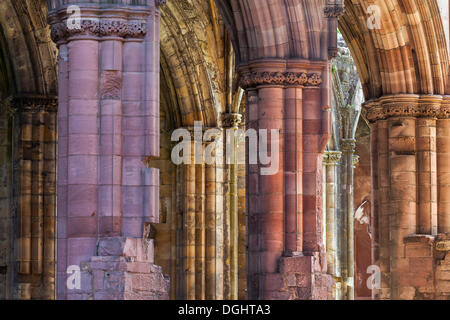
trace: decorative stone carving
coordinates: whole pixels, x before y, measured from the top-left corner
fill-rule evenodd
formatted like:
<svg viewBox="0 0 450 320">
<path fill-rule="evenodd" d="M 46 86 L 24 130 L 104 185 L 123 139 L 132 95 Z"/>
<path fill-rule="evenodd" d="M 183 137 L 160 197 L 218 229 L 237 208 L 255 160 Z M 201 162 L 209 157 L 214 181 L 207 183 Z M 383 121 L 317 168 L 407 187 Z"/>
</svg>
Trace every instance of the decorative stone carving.
<svg viewBox="0 0 450 320">
<path fill-rule="evenodd" d="M 337 18 L 344 14 L 345 10 L 345 8 L 344 3 L 333 3 L 335 4 L 330 4 L 324 7 L 324 13 L 327 18 Z"/>
<path fill-rule="evenodd" d="M 31 113 L 38 112 L 56 112 L 58 105 L 58 99 L 55 97 L 33 96 L 28 97 L 24 96 L 22 97 L 16 97 L 12 98 L 10 106 L 13 112 L 33 112 Z"/>
<path fill-rule="evenodd" d="M 443 251 L 445 252 L 450 251 L 450 240 L 440 240 L 442 241 L 438 241 L 435 243 L 435 247 L 437 251 Z"/>
<path fill-rule="evenodd" d="M 338 151 L 327 151 L 324 153 L 323 160 L 323 164 L 326 165 L 337 165 L 340 160 L 342 157 L 342 153 Z"/>
<path fill-rule="evenodd" d="M 222 116 L 222 127 L 225 128 L 238 128 L 242 120 L 242 115 L 237 113 L 223 113 Z"/>
<path fill-rule="evenodd" d="M 101 86 L 101 95 L 102 99 L 121 100 L 122 79 L 118 71 L 104 71 L 102 75 Z"/>
<path fill-rule="evenodd" d="M 353 155 L 352 160 L 353 169 L 354 167 L 355 169 L 360 160 L 360 157 L 357 155 Z"/>
<path fill-rule="evenodd" d="M 322 82 L 322 78 L 320 74 L 314 73 L 309 74 L 302 72 L 254 72 L 245 74 L 241 77 L 239 85 L 245 89 L 262 85 L 282 85 L 313 86 L 319 86 Z"/>
<path fill-rule="evenodd" d="M 100 37 L 115 36 L 125 38 L 144 38 L 147 32 L 147 26 L 145 21 L 135 20 L 132 21 L 108 20 L 86 19 L 81 21 L 80 28 L 69 28 L 66 21 L 54 24 L 51 25 L 51 34 L 52 40 L 56 43 L 71 37 L 80 35 Z"/>
<path fill-rule="evenodd" d="M 375 122 L 379 120 L 385 120 L 392 117 L 406 117 L 429 118 L 446 119 L 450 118 L 450 105 L 442 103 L 441 101 L 429 102 L 431 101 L 421 101 L 416 97 L 408 100 L 411 101 L 402 101 L 401 97 L 398 102 L 390 102 L 396 100 L 396 97 L 392 97 L 391 101 L 371 101 L 366 103 L 364 107 L 364 117 L 370 122 Z"/>
</svg>

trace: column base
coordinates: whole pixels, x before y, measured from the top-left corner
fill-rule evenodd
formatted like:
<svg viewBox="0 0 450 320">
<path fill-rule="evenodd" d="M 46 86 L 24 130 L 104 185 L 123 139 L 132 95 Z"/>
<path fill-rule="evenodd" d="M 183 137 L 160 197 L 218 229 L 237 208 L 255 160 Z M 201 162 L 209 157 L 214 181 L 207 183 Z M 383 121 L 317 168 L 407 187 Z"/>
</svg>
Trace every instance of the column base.
<svg viewBox="0 0 450 320">
<path fill-rule="evenodd" d="M 117 238 L 106 238 L 99 240 L 97 251 L 98 256 L 91 257 L 90 261 L 81 264 L 81 290 L 74 290 L 66 295 L 68 299 L 83 300 L 169 300 L 169 281 L 167 277 L 163 275 L 161 267 L 157 266 L 153 264 L 153 240 L 148 240 L 128 238 Z"/>
<path fill-rule="evenodd" d="M 391 274 L 391 280 L 392 286 L 388 296 L 382 294 L 387 291 L 386 288 L 382 288 L 375 297 L 408 300 L 450 300 L 450 234 L 441 234 L 436 236 L 422 235 L 412 235 L 405 238 L 404 243 L 404 256 L 397 262 L 399 271 L 395 274 Z"/>
<path fill-rule="evenodd" d="M 265 277 L 266 282 L 264 286 L 265 290 L 263 295 L 263 299 L 274 300 L 325 300 L 332 299 L 332 288 L 334 281 L 331 275 L 326 274 L 326 270 L 321 265 L 321 261 L 319 253 L 312 256 L 304 256 L 282 257 L 279 264 L 280 273 L 274 274 L 266 274 Z"/>
</svg>

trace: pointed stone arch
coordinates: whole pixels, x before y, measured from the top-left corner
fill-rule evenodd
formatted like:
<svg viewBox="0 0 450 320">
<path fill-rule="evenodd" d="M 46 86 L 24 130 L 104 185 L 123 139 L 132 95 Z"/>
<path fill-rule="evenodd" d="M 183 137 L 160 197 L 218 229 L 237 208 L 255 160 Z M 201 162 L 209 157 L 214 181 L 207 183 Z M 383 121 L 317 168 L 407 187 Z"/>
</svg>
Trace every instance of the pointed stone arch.
<svg viewBox="0 0 450 320">
<path fill-rule="evenodd" d="M 382 95 L 406 93 L 407 94 L 444 94 L 449 92 L 446 88 L 449 62 L 447 43 L 437 0 L 427 1 L 422 0 L 394 1 L 383 1 L 345 0 L 346 11 L 339 21 L 339 27 L 350 48 L 361 77 L 366 99 L 378 98 Z M 376 5 L 380 10 L 381 29 L 374 28 L 369 30 L 367 22 L 371 15 L 368 11 L 369 5 Z"/>
<path fill-rule="evenodd" d="M 225 111 L 225 106 L 223 81 L 224 77 L 224 61 L 225 57 L 224 46 L 225 30 L 218 19 L 211 19 L 212 13 L 216 14 L 216 9 L 212 2 L 195 0 L 191 1 L 170 1 L 161 8 L 161 53 L 167 81 L 171 81 L 176 94 L 177 105 L 181 118 L 181 125 L 192 126 L 195 121 L 201 121 L 205 126 L 212 127 L 219 125 L 221 113 Z"/>
</svg>

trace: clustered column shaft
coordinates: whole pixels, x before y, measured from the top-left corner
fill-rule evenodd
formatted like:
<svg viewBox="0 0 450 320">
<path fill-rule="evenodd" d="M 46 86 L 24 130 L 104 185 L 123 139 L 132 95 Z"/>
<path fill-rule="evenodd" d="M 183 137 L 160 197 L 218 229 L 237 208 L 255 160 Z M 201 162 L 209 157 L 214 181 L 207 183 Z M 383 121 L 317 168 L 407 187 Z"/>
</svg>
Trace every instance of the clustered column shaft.
<svg viewBox="0 0 450 320">
<path fill-rule="evenodd" d="M 292 63 L 280 64 L 262 61 L 242 69 L 241 86 L 247 89 L 246 116 L 246 130 L 267 131 L 269 149 L 277 159 L 279 166 L 275 172 L 265 174 L 262 170 L 267 169 L 268 165 L 249 163 L 251 148 L 247 144 L 248 254 L 247 264 L 248 280 L 248 299 L 326 299 L 331 289 L 331 277 L 326 275 L 325 254 L 322 238 L 321 216 L 322 160 L 321 154 L 324 150 L 331 130 L 328 94 L 329 63 L 310 65 Z M 322 279 L 321 285 L 313 284 L 312 278 Z M 272 141 L 271 137 L 277 132 L 280 136 Z"/>
<path fill-rule="evenodd" d="M 446 291 L 435 284 L 438 279 L 434 273 L 433 243 L 439 232 L 448 232 L 448 211 L 445 215 L 447 205 L 448 139 L 448 101 L 440 96 L 397 95 L 384 97 L 366 103 L 366 117 L 371 121 L 372 143 L 373 190 L 374 194 L 374 251 L 373 255 L 374 261 L 381 269 L 381 287 L 374 291 L 373 296 L 380 299 L 412 299 L 430 297 L 440 294 L 437 290 Z"/>
<path fill-rule="evenodd" d="M 112 238 L 111 243 L 123 243 L 120 238 L 141 239 L 144 235 L 145 224 L 159 222 L 159 170 L 147 167 L 150 159 L 159 155 L 159 9 L 156 2 L 150 0 L 134 6 L 118 3 L 101 4 L 71 3 L 80 6 L 80 22 L 74 25 L 67 11 L 68 4 L 58 3 L 49 13 L 52 37 L 59 49 L 59 91 L 58 124 L 59 149 L 58 160 L 58 298 L 83 297 L 90 294 L 88 285 L 78 291 L 66 288 L 67 268 L 84 264 L 99 254 L 97 243 L 104 238 Z M 99 298 L 107 296 L 105 291 L 93 294 Z"/>
<path fill-rule="evenodd" d="M 15 116 L 15 127 L 21 128 L 15 151 L 15 157 L 19 162 L 14 171 L 14 178 L 18 200 L 16 204 L 18 210 L 16 246 L 18 250 L 16 258 L 18 262 L 17 275 L 18 291 L 14 294 L 14 298 L 23 299 L 54 299 L 55 279 L 55 242 L 56 208 L 56 172 L 55 168 L 56 160 L 56 110 L 57 102 L 56 98 L 36 97 L 20 97 L 13 100 L 13 107 L 16 111 Z"/>
<path fill-rule="evenodd" d="M 325 216 L 325 225 L 327 261 L 327 272 L 333 276 L 335 281 L 333 288 L 333 298 L 337 300 L 343 300 L 342 285 L 341 262 L 339 244 L 339 228 L 337 212 L 338 198 L 338 172 L 337 167 L 342 155 L 342 153 L 338 151 L 326 151 L 323 158 L 323 162 L 325 166 L 325 183 L 326 193 Z"/>
</svg>

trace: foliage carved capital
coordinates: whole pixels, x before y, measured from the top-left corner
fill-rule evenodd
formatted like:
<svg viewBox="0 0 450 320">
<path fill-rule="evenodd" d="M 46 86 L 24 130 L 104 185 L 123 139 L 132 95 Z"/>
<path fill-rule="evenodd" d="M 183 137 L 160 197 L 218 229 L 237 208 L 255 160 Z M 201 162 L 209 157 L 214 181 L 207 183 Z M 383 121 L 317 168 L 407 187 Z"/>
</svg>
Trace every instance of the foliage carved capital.
<svg viewBox="0 0 450 320">
<path fill-rule="evenodd" d="M 242 89 L 255 88 L 262 85 L 273 85 L 296 86 L 320 86 L 323 81 L 321 75 L 317 73 L 293 72 L 250 72 L 252 73 L 247 73 L 241 76 L 239 84 Z"/>
</svg>

